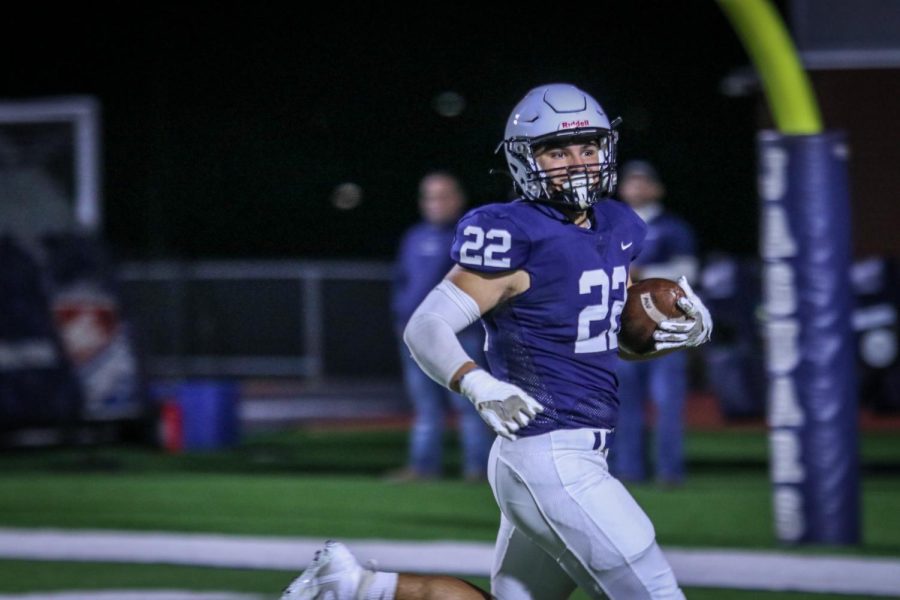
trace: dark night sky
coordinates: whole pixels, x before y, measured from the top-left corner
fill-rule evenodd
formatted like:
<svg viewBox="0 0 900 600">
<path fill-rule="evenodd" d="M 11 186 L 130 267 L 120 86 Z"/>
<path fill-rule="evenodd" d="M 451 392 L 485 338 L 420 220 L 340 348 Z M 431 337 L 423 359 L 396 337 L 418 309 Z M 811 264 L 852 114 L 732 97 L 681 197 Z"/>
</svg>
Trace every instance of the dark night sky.
<svg viewBox="0 0 900 600">
<path fill-rule="evenodd" d="M 494 153 L 510 109 L 529 88 L 542 83 L 567 80 L 593 93 L 610 114 L 624 116 L 620 157 L 646 157 L 656 162 L 669 190 L 669 203 L 696 226 L 704 249 L 752 253 L 756 243 L 754 140 L 756 110 L 753 100 L 724 98 L 717 86 L 730 70 L 748 63 L 742 48 L 714 2 L 619 2 L 575 5 L 540 15 L 519 5 L 458 13 L 448 5 L 405 11 L 398 6 L 351 9 L 334 4 L 321 16 L 238 3 L 149 8 L 126 14 L 59 14 L 49 22 L 49 6 L 22 17 L 0 38 L 0 48 L 8 59 L 0 76 L 0 96 L 15 98 L 61 94 L 94 94 L 104 105 L 106 236 L 120 257 L 390 257 L 400 232 L 416 219 L 415 198 L 417 179 L 429 168 L 448 168 L 463 176 L 475 204 L 505 199 L 509 180 L 488 175 L 488 169 L 505 165 Z M 328 201 L 333 187 L 346 180 L 360 184 L 366 196 L 353 211 L 339 212 Z M 449 89 L 464 95 L 468 105 L 460 117 L 442 118 L 431 107 L 433 96 Z"/>
</svg>

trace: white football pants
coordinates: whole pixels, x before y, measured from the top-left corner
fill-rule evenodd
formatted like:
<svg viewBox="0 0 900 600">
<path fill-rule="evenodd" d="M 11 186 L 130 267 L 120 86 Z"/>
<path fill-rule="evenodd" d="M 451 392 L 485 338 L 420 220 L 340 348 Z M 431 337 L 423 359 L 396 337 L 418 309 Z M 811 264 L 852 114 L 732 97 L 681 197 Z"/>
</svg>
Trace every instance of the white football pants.
<svg viewBox="0 0 900 600">
<path fill-rule="evenodd" d="M 648 517 L 620 482 L 609 474 L 606 461 L 605 437 L 593 429 L 556 431 L 511 441 L 498 437 L 492 447 L 488 467 L 489 481 L 502 514 L 492 570 L 492 594 L 500 600 L 561 600 L 569 597 L 577 585 L 591 597 L 630 600 L 684 598 L 671 569 L 655 539 L 655 531 Z"/>
</svg>

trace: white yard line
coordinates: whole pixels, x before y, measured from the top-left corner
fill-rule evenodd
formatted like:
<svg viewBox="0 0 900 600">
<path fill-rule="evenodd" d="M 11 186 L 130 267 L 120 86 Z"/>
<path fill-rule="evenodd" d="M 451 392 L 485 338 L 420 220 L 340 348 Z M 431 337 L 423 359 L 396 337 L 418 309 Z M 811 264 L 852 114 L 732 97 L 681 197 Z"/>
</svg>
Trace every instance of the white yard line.
<svg viewBox="0 0 900 600">
<path fill-rule="evenodd" d="M 804 556 L 783 552 L 743 551 L 720 549 L 678 549 L 668 548 L 665 552 L 680 583 L 685 586 L 857 594 L 893 597 L 900 597 L 900 559 L 820 556 Z"/>
<path fill-rule="evenodd" d="M 289 538 L 159 532 L 100 531 L 0 528 L 0 558 L 16 559 L 176 564 L 233 568 L 268 569 L 299 572 L 324 542 L 319 538 Z M 782 552 L 666 548 L 665 552 L 682 586 L 841 593 L 900 597 L 900 559 L 818 556 L 803 556 Z M 492 544 L 479 542 L 367 540 L 342 540 L 362 560 L 375 559 L 382 570 L 488 576 L 493 554 Z"/>
</svg>

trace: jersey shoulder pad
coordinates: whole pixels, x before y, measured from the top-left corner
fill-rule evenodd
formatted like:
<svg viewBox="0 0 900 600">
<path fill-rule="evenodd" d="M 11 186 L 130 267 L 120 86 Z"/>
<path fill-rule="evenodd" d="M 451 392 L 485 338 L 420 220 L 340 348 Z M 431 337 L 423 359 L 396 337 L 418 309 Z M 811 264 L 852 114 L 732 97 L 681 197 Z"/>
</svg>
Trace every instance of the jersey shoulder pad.
<svg viewBox="0 0 900 600">
<path fill-rule="evenodd" d="M 530 251 L 531 241 L 517 217 L 517 210 L 514 203 L 484 205 L 470 211 L 458 222 L 451 250 L 451 257 L 458 264 L 468 269 L 485 272 L 502 272 L 520 269 L 526 263 Z"/>
<path fill-rule="evenodd" d="M 635 238 L 635 242 L 642 242 L 646 236 L 648 227 L 641 217 L 629 206 L 623 202 L 615 199 L 609 199 L 598 204 L 595 208 L 614 227 L 625 227 L 630 235 Z"/>
<path fill-rule="evenodd" d="M 647 225 L 635 211 L 624 202 L 616 199 L 609 199 L 598 204 L 595 208 L 604 213 L 605 217 L 613 223 L 617 225 L 624 224 L 628 226 L 637 228 L 642 231 L 646 231 Z"/>
<path fill-rule="evenodd" d="M 644 241 L 647 235 L 648 226 L 632 208 L 623 202 L 615 199 L 608 199 L 595 206 L 595 211 L 610 224 L 610 228 L 618 231 L 623 238 L 620 242 L 631 246 L 631 260 L 636 259 L 643 249 Z"/>
</svg>

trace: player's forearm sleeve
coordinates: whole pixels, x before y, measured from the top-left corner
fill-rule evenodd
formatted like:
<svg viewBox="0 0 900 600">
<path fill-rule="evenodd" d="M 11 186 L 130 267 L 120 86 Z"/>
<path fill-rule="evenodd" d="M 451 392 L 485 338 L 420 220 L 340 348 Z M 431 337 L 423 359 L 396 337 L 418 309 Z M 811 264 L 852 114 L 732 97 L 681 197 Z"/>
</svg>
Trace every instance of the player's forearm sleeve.
<svg viewBox="0 0 900 600">
<path fill-rule="evenodd" d="M 443 386 L 448 387 L 452 376 L 466 363 L 472 360 L 465 351 L 455 334 L 480 318 L 480 313 L 477 303 L 467 294 L 447 279 L 435 287 L 421 303 L 411 317 L 404 331 L 403 338 L 415 361 L 428 376 Z"/>
</svg>

